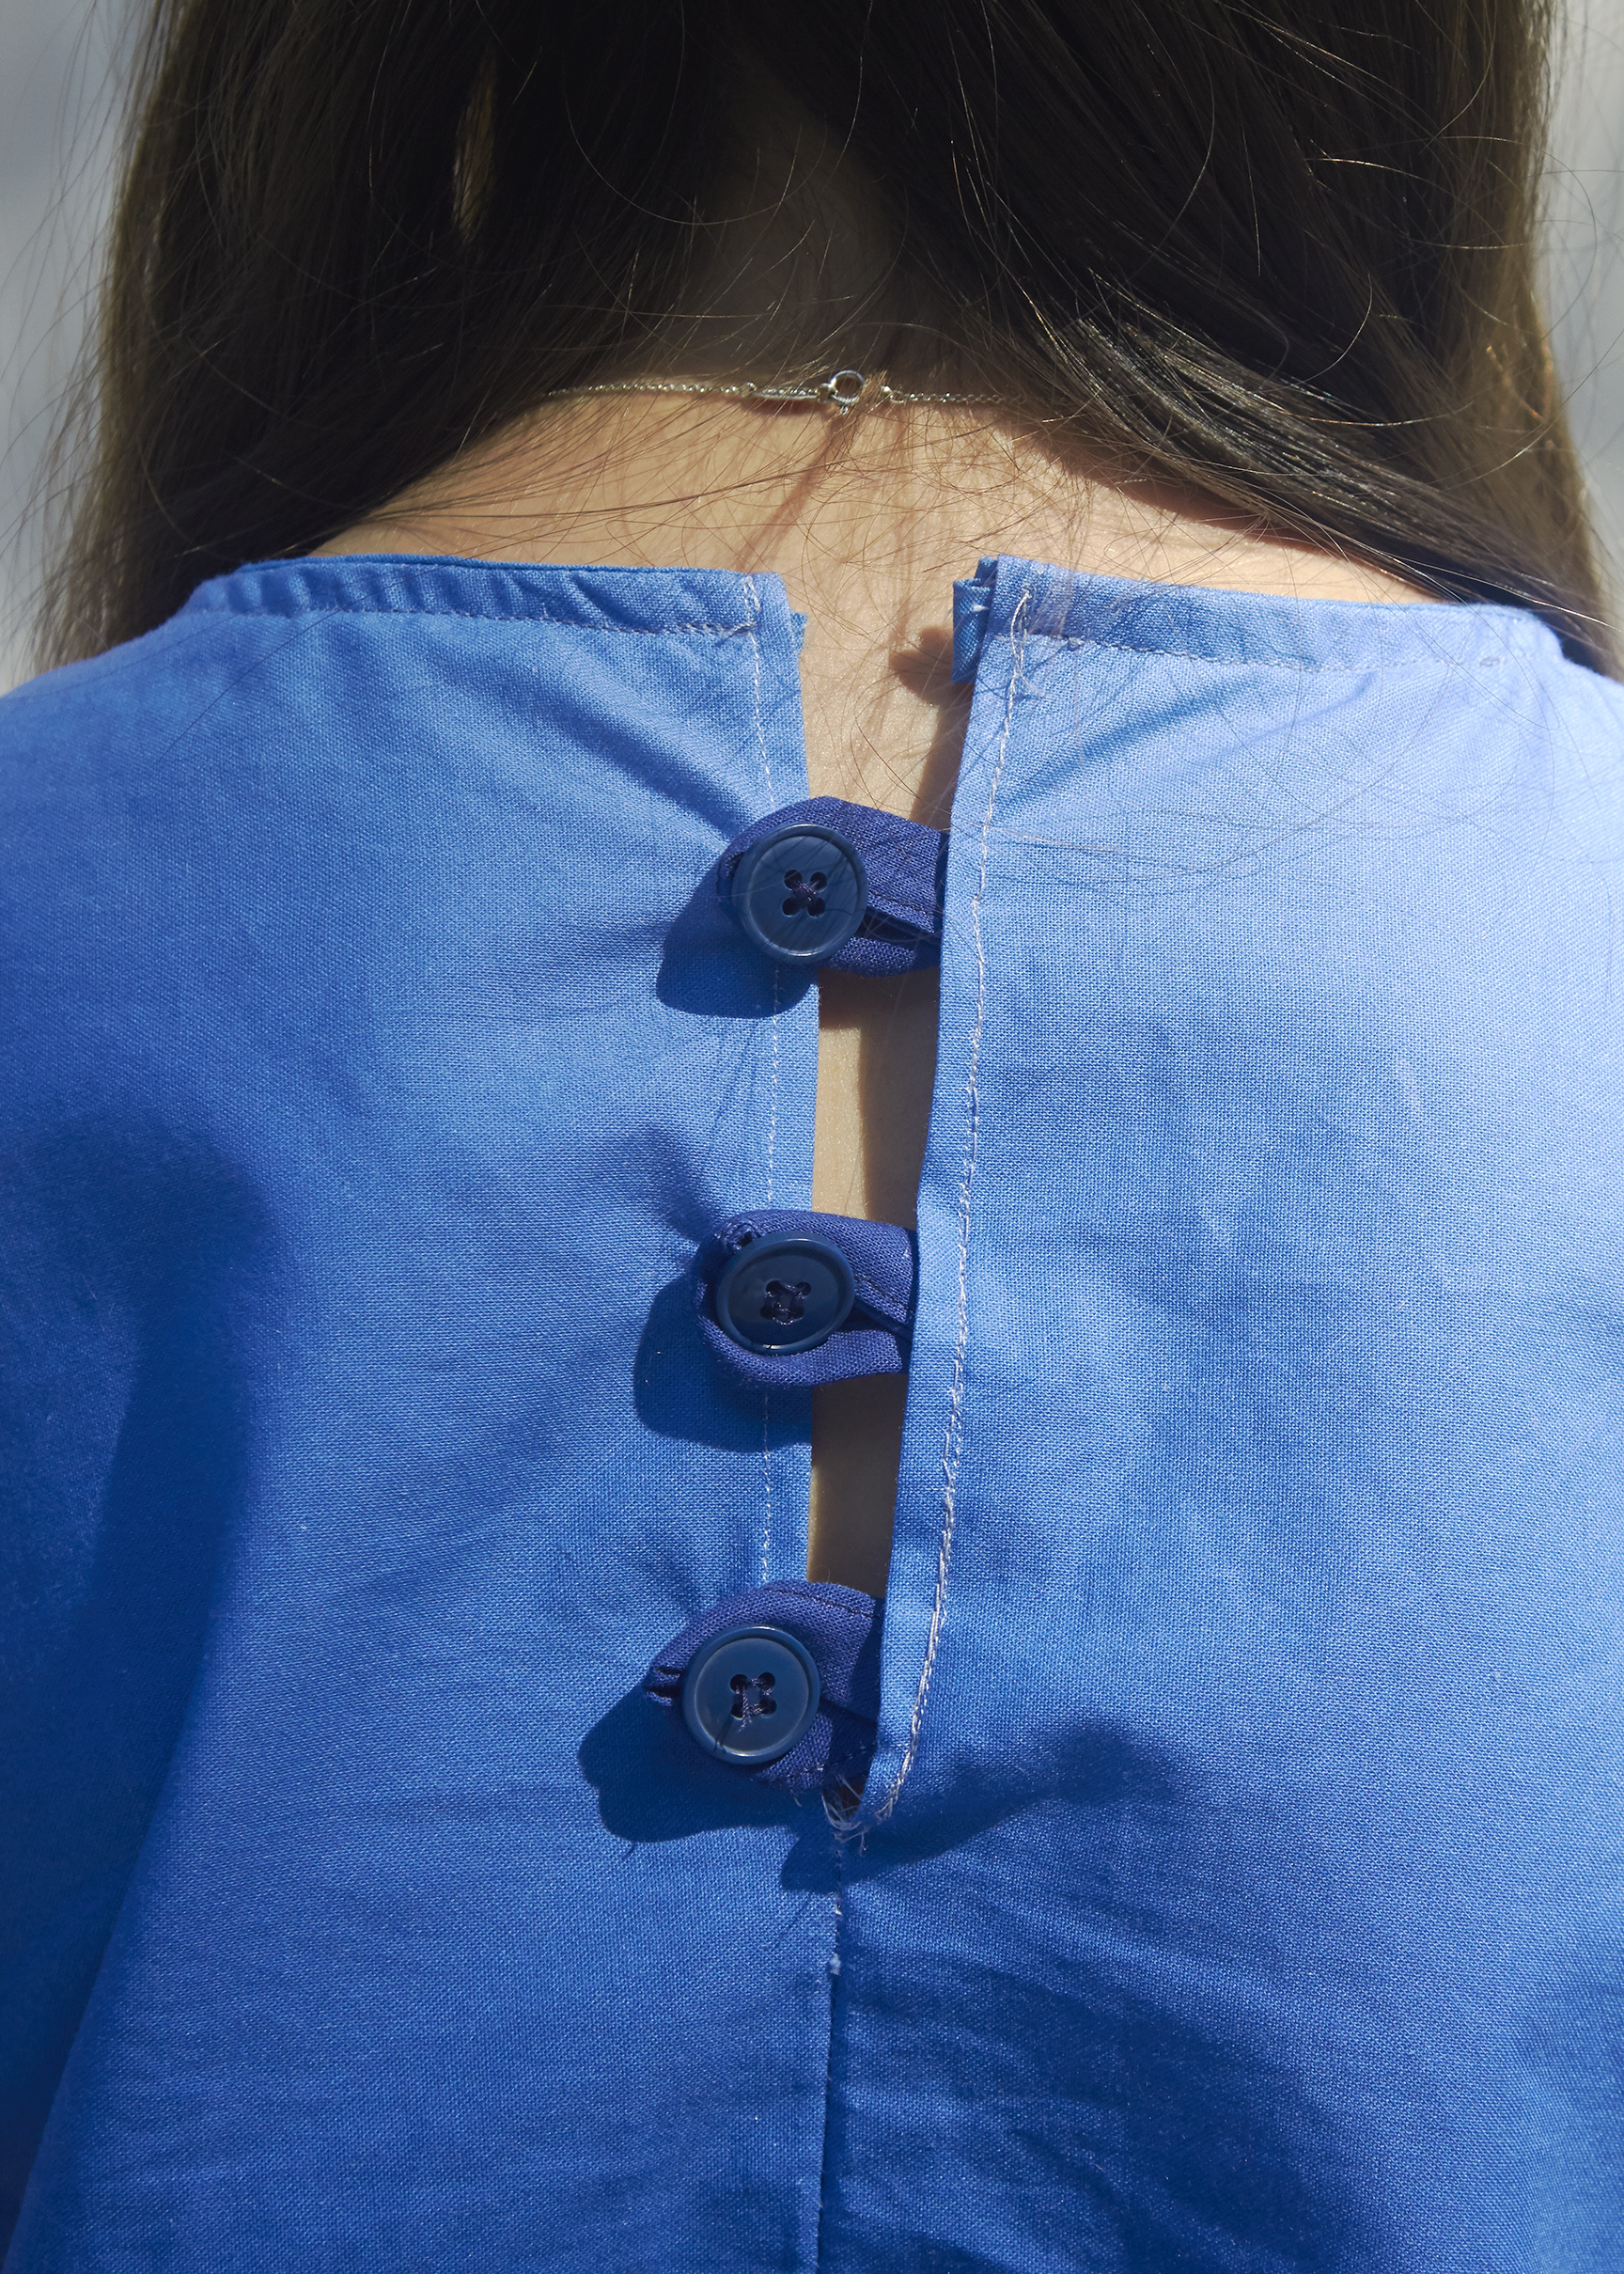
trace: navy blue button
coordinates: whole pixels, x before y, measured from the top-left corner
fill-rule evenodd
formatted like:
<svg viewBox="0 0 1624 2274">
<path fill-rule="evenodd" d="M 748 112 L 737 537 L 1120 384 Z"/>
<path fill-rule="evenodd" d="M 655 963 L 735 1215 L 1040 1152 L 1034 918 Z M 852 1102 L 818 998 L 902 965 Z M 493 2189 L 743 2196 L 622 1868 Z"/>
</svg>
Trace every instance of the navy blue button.
<svg viewBox="0 0 1624 2274">
<path fill-rule="evenodd" d="M 784 1355 L 819 1348 L 845 1321 L 856 1301 L 851 1266 L 837 1247 L 811 1237 L 757 1238 L 741 1248 L 719 1275 L 714 1291 L 715 1314 L 725 1333 L 737 1344 L 751 1352 Z"/>
<path fill-rule="evenodd" d="M 773 1625 L 732 1626 L 710 1639 L 693 1657 L 682 1679 L 682 1708 L 685 1724 L 697 1744 L 714 1757 L 746 1768 L 782 1757 L 804 1735 L 817 1712 L 820 1692 L 819 1674 L 810 1654 L 794 1636 Z"/>
<path fill-rule="evenodd" d="M 868 879 L 862 857 L 847 838 L 819 824 L 794 823 L 764 839 L 742 855 L 728 886 L 728 902 L 736 922 L 760 952 L 773 960 L 791 964 L 820 964 L 838 952 L 857 932 L 868 903 Z"/>
</svg>

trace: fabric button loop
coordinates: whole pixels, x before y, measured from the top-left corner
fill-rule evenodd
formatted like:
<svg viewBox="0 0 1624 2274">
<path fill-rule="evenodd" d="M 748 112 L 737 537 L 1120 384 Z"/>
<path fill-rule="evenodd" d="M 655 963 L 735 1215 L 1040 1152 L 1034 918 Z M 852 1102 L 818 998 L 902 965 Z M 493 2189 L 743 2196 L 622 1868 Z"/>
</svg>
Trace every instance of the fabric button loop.
<svg viewBox="0 0 1624 2274">
<path fill-rule="evenodd" d="M 716 891 L 741 931 L 759 954 L 809 974 L 821 967 L 874 976 L 898 975 L 935 964 L 939 960 L 947 844 L 946 834 L 882 810 L 824 796 L 786 807 L 752 823 L 729 843 L 716 866 Z"/>
<path fill-rule="evenodd" d="M 865 1593 L 829 1583 L 786 1578 L 729 1597 L 702 1613 L 658 1652 L 644 1679 L 643 1689 L 656 1706 L 679 1717 L 693 1742 L 713 1761 L 731 1769 L 753 1770 L 760 1784 L 800 1790 L 861 1779 L 873 1754 L 879 1706 L 882 1604 Z M 780 1647 L 790 1655 L 788 1665 L 771 1655 Z M 816 1679 L 805 1687 L 805 1661 Z M 784 1740 L 801 1720 L 792 1743 Z"/>
<path fill-rule="evenodd" d="M 760 1210 L 726 1219 L 702 1242 L 695 1257 L 692 1284 L 700 1330 L 714 1355 L 732 1374 L 757 1386 L 814 1386 L 818 1383 L 905 1371 L 910 1347 L 916 1271 L 914 1236 L 903 1227 L 806 1210 Z"/>
<path fill-rule="evenodd" d="M 757 1238 L 739 1250 L 719 1276 L 713 1292 L 716 1320 L 729 1339 L 744 1350 L 786 1355 L 819 1348 L 847 1321 L 857 1298 L 853 1272 L 842 1252 L 827 1241 L 804 1236 Z"/>
<path fill-rule="evenodd" d="M 736 1767 L 757 1767 L 781 1757 L 800 1741 L 819 1710 L 820 1683 L 817 1666 L 804 1644 L 783 1628 L 766 1624 L 731 1626 L 713 1638 L 692 1658 L 682 1682 L 682 1714 L 687 1730 L 703 1749 Z"/>
<path fill-rule="evenodd" d="M 737 923 L 760 952 L 773 961 L 790 964 L 821 964 L 835 955 L 858 931 L 868 904 L 868 875 L 860 853 L 844 836 L 830 828 L 798 823 L 774 832 L 741 855 L 730 880 L 729 901 Z"/>
</svg>

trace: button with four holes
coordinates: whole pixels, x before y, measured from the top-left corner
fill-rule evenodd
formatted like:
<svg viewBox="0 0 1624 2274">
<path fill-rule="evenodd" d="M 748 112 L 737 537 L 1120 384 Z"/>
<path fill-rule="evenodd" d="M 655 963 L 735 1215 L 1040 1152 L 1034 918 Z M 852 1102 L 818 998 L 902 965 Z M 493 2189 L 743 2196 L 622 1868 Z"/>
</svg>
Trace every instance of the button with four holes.
<svg viewBox="0 0 1624 2274">
<path fill-rule="evenodd" d="M 752 1239 L 739 1250 L 717 1278 L 714 1293 L 715 1315 L 725 1333 L 738 1345 L 757 1354 L 784 1355 L 819 1348 L 843 1324 L 855 1304 L 855 1284 L 851 1265 L 840 1250 L 829 1243 L 810 1237 L 769 1236 Z"/>
<path fill-rule="evenodd" d="M 782 1756 L 803 1736 L 817 1712 L 820 1691 L 818 1670 L 809 1652 L 793 1635 L 772 1625 L 741 1625 L 715 1635 L 695 1653 L 682 1679 L 682 1713 L 688 1730 L 705 1752 L 738 1766 L 754 1767 Z"/>
<path fill-rule="evenodd" d="M 741 855 L 727 886 L 728 904 L 737 923 L 761 953 L 779 963 L 814 965 L 836 954 L 858 931 L 867 905 L 868 885 L 865 863 L 853 845 L 833 829 L 797 823 L 766 837 Z"/>
</svg>

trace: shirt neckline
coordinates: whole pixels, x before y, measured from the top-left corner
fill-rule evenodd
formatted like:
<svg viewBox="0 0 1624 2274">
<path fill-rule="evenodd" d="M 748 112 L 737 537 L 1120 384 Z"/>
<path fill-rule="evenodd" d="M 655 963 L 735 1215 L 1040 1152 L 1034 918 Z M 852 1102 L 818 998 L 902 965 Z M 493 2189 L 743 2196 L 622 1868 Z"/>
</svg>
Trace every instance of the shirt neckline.
<svg viewBox="0 0 1624 2274">
<path fill-rule="evenodd" d="M 1494 604 L 1370 602 L 1286 596 L 1126 579 L 1007 556 L 989 557 L 953 588 L 958 676 L 969 677 L 988 640 L 1303 672 L 1502 665 L 1514 658 L 1560 659 L 1560 643 L 1528 610 Z M 181 614 L 451 616 L 492 622 L 552 624 L 609 634 L 799 636 L 781 578 L 771 572 L 486 561 L 441 556 L 355 554 L 252 563 L 198 587 Z"/>
<path fill-rule="evenodd" d="M 955 586 L 955 677 L 990 639 L 1242 667 L 1314 672 L 1497 666 L 1516 658 L 1561 659 L 1560 642 L 1539 619 L 1519 607 L 1481 603 L 1368 602 L 1286 596 L 1125 579 L 1005 557 L 982 559 L 974 577 Z"/>
</svg>

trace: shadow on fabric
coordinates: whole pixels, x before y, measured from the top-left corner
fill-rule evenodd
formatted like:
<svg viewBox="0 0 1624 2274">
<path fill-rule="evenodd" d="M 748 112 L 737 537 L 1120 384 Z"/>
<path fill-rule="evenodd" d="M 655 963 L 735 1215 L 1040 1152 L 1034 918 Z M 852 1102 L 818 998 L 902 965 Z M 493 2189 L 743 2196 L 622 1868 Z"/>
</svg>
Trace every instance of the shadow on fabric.
<svg viewBox="0 0 1624 2274">
<path fill-rule="evenodd" d="M 0 1851 L 8 1855 L 6 1928 L 15 1985 L 6 2003 L 8 2104 L 0 2120 L 0 2227 L 8 2235 L 56 2086 L 157 1800 L 201 1659 L 216 1565 L 243 1466 L 244 1414 L 234 1348 L 246 1282 L 263 1278 L 271 1243 L 256 1200 L 229 1163 L 161 1127 L 76 1127 L 7 1168 L 0 1209 L 0 1466 L 10 1480 L 14 1518 L 6 1530 L 7 1591 L 23 1616 L 4 1653 L 8 1730 Z"/>
<path fill-rule="evenodd" d="M 710 1018 L 761 1019 L 789 1010 L 816 983 L 815 970 L 770 964 L 744 938 L 717 899 L 713 870 L 708 871 L 667 933 L 656 982 L 657 998 L 669 1009 Z"/>
</svg>

